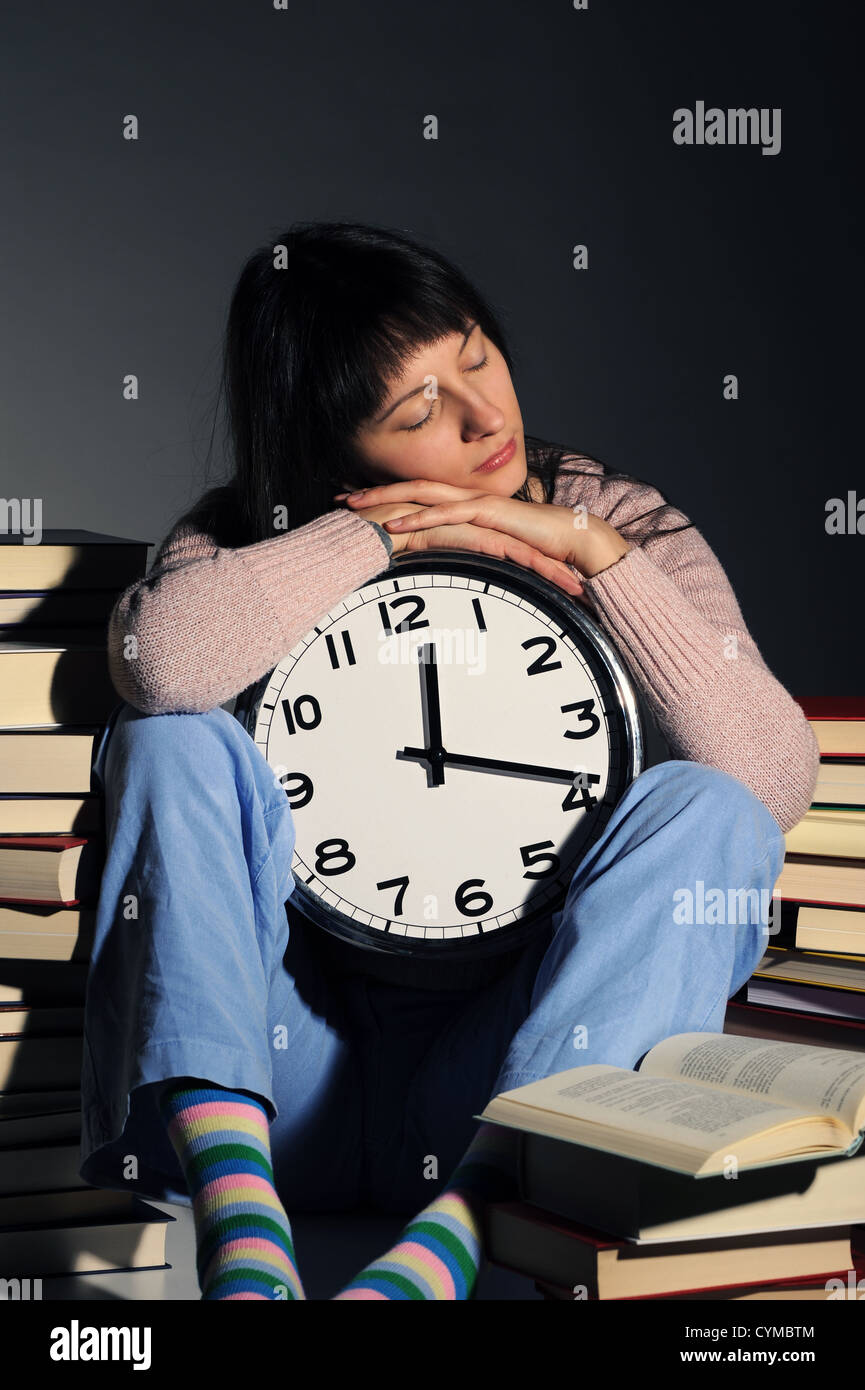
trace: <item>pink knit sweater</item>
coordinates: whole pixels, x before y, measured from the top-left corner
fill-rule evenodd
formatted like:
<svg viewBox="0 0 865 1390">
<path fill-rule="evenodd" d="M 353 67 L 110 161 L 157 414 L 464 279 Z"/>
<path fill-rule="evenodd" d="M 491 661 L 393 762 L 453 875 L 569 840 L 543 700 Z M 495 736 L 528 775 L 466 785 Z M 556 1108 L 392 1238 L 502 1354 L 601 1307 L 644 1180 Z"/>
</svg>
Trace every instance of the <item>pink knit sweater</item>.
<svg viewBox="0 0 865 1390">
<path fill-rule="evenodd" d="M 624 533 L 633 546 L 625 556 L 584 583 L 589 608 L 624 657 L 675 757 L 705 763 L 730 773 L 752 789 L 786 832 L 802 818 L 813 797 L 819 759 L 815 738 L 799 706 L 768 669 L 746 627 L 736 599 L 717 557 L 696 528 L 665 536 L 634 520 L 663 501 L 654 487 L 605 478 L 599 463 L 571 454 L 578 467 L 594 470 L 591 476 L 558 476 L 554 501 L 570 508 L 580 503 Z M 147 576 L 123 591 L 112 612 L 108 635 L 110 673 L 119 696 L 145 713 L 200 712 L 216 708 L 268 672 L 335 603 L 388 567 L 392 544 L 386 531 L 342 506 L 297 529 L 233 550 L 181 519 L 163 543 Z M 124 658 L 125 637 L 137 638 L 136 659 Z"/>
</svg>

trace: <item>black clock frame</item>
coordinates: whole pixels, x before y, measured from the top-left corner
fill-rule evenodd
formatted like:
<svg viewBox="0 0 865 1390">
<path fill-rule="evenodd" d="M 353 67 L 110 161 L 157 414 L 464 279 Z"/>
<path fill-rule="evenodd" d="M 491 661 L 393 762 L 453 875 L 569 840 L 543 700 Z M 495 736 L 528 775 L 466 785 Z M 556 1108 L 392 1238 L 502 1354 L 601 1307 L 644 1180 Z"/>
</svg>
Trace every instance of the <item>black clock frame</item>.
<svg viewBox="0 0 865 1390">
<path fill-rule="evenodd" d="M 544 577 L 510 561 L 457 549 L 438 549 L 417 553 L 403 551 L 392 557 L 390 566 L 358 587 L 363 588 L 385 579 L 398 581 L 401 576 L 447 572 L 500 585 L 524 597 L 551 616 L 579 648 L 599 686 L 613 691 L 613 708 L 606 713 L 611 744 L 624 751 L 623 769 L 614 795 L 608 790 L 581 822 L 583 839 L 578 848 L 581 858 L 600 835 L 624 789 L 644 769 L 645 735 L 638 696 L 625 666 L 607 635 L 580 605 Z M 295 889 L 286 907 L 296 910 L 331 937 L 361 949 L 364 956 L 430 965 L 435 961 L 452 966 L 507 956 L 522 948 L 564 903 L 567 887 L 513 924 L 479 936 L 433 940 L 393 936 L 353 922 L 307 889 L 295 873 Z M 238 696 L 233 714 L 253 737 L 261 701 L 276 667 Z M 388 979 L 389 971 L 372 971 Z"/>
</svg>

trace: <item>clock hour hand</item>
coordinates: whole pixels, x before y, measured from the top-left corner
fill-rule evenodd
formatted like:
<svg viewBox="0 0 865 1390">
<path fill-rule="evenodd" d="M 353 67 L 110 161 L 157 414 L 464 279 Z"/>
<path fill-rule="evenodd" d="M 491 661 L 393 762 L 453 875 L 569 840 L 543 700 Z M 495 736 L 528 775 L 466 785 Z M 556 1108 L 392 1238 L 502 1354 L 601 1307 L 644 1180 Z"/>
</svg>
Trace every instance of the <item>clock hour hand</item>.
<svg viewBox="0 0 865 1390">
<path fill-rule="evenodd" d="M 484 758 L 467 755 L 452 754 L 441 749 L 441 759 L 445 765 L 461 766 L 482 771 L 513 773 L 540 778 L 550 778 L 557 781 L 573 782 L 578 773 L 571 770 L 490 758 Z M 406 747 L 401 751 L 404 756 L 413 756 L 427 759 L 440 750 Z"/>
</svg>

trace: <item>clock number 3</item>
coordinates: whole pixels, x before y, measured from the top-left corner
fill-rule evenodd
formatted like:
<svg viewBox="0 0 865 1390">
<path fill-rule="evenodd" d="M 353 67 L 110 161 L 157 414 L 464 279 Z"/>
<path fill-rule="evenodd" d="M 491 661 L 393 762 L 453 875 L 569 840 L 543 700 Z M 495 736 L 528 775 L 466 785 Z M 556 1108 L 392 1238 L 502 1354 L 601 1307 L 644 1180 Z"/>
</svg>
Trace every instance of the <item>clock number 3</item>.
<svg viewBox="0 0 865 1390">
<path fill-rule="evenodd" d="M 576 731 L 566 730 L 564 736 L 569 738 L 580 739 L 591 737 L 599 730 L 601 721 L 594 711 L 595 700 L 591 698 L 560 707 L 562 712 L 578 711 L 581 720 L 588 721 L 588 728 Z"/>
</svg>

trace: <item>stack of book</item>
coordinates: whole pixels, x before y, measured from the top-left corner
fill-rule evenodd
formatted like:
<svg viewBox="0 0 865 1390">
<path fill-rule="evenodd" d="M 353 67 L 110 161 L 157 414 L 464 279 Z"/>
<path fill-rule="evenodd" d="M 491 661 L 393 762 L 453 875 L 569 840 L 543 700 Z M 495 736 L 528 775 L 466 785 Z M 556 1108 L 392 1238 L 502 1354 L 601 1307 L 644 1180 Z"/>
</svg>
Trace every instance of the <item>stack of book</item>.
<svg viewBox="0 0 865 1390">
<path fill-rule="evenodd" d="M 118 593 L 146 572 L 147 543 L 84 531 L 46 531 L 37 545 L 10 534 L 0 534 L 0 1277 L 8 1297 L 27 1297 L 35 1279 L 44 1298 L 54 1276 L 165 1266 L 166 1215 L 129 1193 L 96 1189 L 80 1180 L 80 1081 L 86 977 L 104 848 L 102 802 L 93 789 L 91 769 L 100 734 L 117 701 L 106 661 L 107 621 Z"/>
<path fill-rule="evenodd" d="M 520 1201 L 492 1203 L 486 1211 L 485 1249 L 492 1262 L 533 1279 L 544 1296 L 573 1299 L 854 1299 L 865 1270 L 865 1062 L 861 1053 L 720 1034 L 688 1033 L 661 1041 L 645 1056 L 638 1071 L 596 1064 L 575 1068 L 498 1095 L 477 1118 L 512 1128 L 518 1134 Z"/>
<path fill-rule="evenodd" d="M 782 909 L 775 916 L 765 954 L 750 980 L 728 1006 L 725 1032 L 792 1041 L 807 1041 L 842 1048 L 865 1049 L 865 699 L 852 697 L 799 700 L 817 738 L 821 757 L 814 802 L 802 821 L 786 835 L 786 856 L 774 894 Z"/>
</svg>

